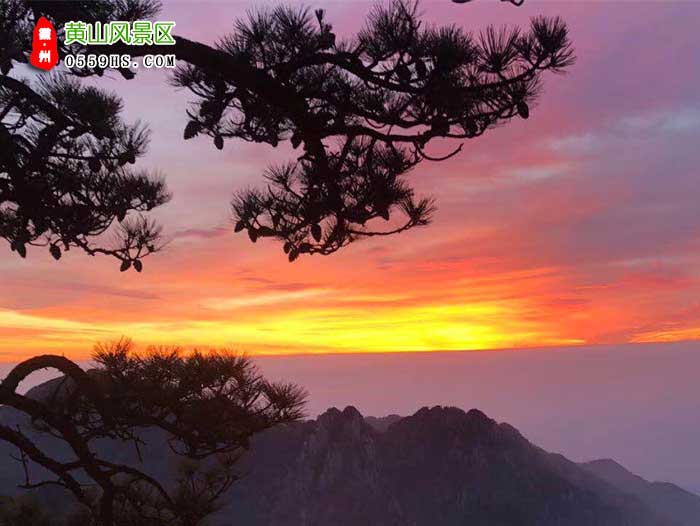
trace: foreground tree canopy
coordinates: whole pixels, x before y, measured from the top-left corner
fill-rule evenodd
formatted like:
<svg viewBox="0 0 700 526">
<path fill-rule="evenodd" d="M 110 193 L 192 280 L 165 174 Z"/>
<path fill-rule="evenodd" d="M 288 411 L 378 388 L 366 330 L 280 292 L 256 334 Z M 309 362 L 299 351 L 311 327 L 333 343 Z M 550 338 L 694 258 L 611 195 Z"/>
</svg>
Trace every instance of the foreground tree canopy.
<svg viewBox="0 0 700 526">
<path fill-rule="evenodd" d="M 27 62 L 31 46 L 31 36 L 38 11 L 21 2 L 2 0 L 0 4 L 0 160 L 0 235 L 8 241 L 12 250 L 24 258 L 30 245 L 47 246 L 54 259 L 60 259 L 64 251 L 77 246 L 92 255 L 100 253 L 120 258 L 123 271 L 131 266 L 140 271 L 142 267 L 141 258 L 158 249 L 160 228 L 140 214 L 166 202 L 169 197 L 161 180 L 142 171 L 134 171 L 132 166 L 145 151 L 148 140 L 147 128 L 139 124 L 129 125 L 120 120 L 121 102 L 117 96 L 80 84 L 77 78 L 61 75 L 40 75 L 36 81 L 10 76 L 15 62 Z M 113 8 L 104 11 L 103 17 L 135 19 L 155 13 L 144 5 L 141 9 Z M 114 240 L 104 240 L 104 234 L 111 229 Z M 96 17 L 100 10 L 93 6 Z M 53 8 L 60 9 L 59 2 Z"/>
<path fill-rule="evenodd" d="M 252 435 L 279 424 L 293 422 L 302 417 L 305 394 L 297 385 L 267 382 L 247 358 L 224 352 L 182 354 L 178 349 L 153 349 L 143 355 L 133 354 L 129 341 L 123 340 L 114 344 L 97 347 L 94 357 L 96 368 L 86 371 L 64 357 L 48 355 L 34 357 L 16 366 L 0 384 L 0 404 L 26 414 L 28 424 L 15 428 L 0 424 L 0 438 L 16 446 L 25 471 L 24 489 L 55 485 L 67 489 L 81 506 L 72 524 L 111 526 L 122 525 L 195 526 L 216 509 L 218 500 L 236 479 L 235 463 L 248 446 Z M 103 454 L 105 440 L 117 441 L 122 452 L 131 445 L 139 454 L 146 435 L 169 445 L 174 456 L 183 460 L 175 484 L 155 479 L 138 462 L 127 464 Z M 33 373 L 46 368 L 56 369 L 64 377 L 44 385 L 42 392 L 27 396 L 17 392 L 18 385 Z M 42 447 L 41 436 L 62 442 L 68 454 L 57 458 Z"/>
<path fill-rule="evenodd" d="M 352 38 L 339 39 L 323 11 L 283 7 L 261 10 L 236 23 L 232 34 L 223 36 L 215 48 L 180 36 L 169 49 L 180 62 L 172 83 L 189 89 L 198 98 L 189 109 L 184 139 L 207 135 L 219 150 L 232 138 L 271 145 L 289 141 L 299 154 L 286 164 L 267 168 L 262 188 L 236 192 L 232 204 L 236 232 L 246 231 L 252 242 L 266 236 L 280 241 L 291 262 L 303 254 L 329 254 L 361 238 L 395 234 L 428 223 L 436 206 L 430 198 L 417 196 L 405 177 L 420 162 L 445 160 L 462 150 L 454 141 L 470 140 L 515 117 L 528 118 L 545 71 L 562 72 L 574 62 L 566 25 L 561 19 L 534 18 L 527 29 L 486 29 L 475 35 L 457 26 L 428 27 L 421 23 L 419 7 L 407 0 L 382 3 L 369 14 L 364 29 Z M 144 219 L 129 222 L 128 212 L 149 210 L 168 200 L 161 182 L 127 168 L 144 150 L 147 138 L 143 128 L 126 126 L 118 120 L 119 100 L 62 78 L 33 85 L 7 75 L 16 61 L 27 61 L 30 29 L 39 16 L 47 16 L 59 30 L 69 20 L 97 21 L 132 20 L 157 13 L 157 1 L 127 0 L 100 3 L 0 0 L 5 17 L 0 22 L 0 54 L 3 68 L 1 109 L 3 146 L 0 186 L 0 232 L 22 256 L 25 244 L 48 243 L 55 257 L 61 254 L 55 247 L 77 245 L 91 253 L 106 252 L 121 258 L 123 270 L 157 248 L 157 227 Z M 104 232 L 116 220 L 122 231 L 118 249 L 94 248 L 89 240 Z M 91 47 L 85 52 L 129 53 L 133 55 L 164 52 L 160 45 L 102 49 Z M 49 97 L 50 107 L 38 104 L 43 89 L 74 95 Z M 75 114 L 76 98 L 91 97 L 90 105 L 80 104 L 86 115 Z M 77 76 L 101 75 L 101 70 L 84 69 Z M 452 148 L 448 153 L 429 153 L 436 141 L 439 149 Z M 135 76 L 130 70 L 119 70 L 127 79 Z"/>
</svg>

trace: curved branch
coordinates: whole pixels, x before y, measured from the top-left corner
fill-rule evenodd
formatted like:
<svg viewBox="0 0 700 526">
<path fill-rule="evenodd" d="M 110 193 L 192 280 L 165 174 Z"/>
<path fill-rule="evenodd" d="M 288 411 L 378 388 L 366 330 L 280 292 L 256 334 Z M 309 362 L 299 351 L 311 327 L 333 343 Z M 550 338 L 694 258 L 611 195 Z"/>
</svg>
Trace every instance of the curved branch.
<svg viewBox="0 0 700 526">
<path fill-rule="evenodd" d="M 92 381 L 84 370 L 75 363 L 63 356 L 46 354 L 33 357 L 22 362 L 15 366 L 2 381 L 2 386 L 11 391 L 15 391 L 21 382 L 34 372 L 43 369 L 54 369 L 71 378 L 81 388 L 92 395 L 95 394 L 96 389 Z"/>
<path fill-rule="evenodd" d="M 461 143 L 458 147 L 451 152 L 443 156 L 438 157 L 434 157 L 430 156 L 424 152 L 422 148 L 417 144 L 415 146 L 421 157 L 426 159 L 430 161 L 443 161 L 447 160 L 461 152 L 465 143 Z"/>
<path fill-rule="evenodd" d="M 28 376 L 41 369 L 55 369 L 74 382 L 78 390 L 91 399 L 99 413 L 107 422 L 111 418 L 101 390 L 91 377 L 79 366 L 64 356 L 54 355 L 40 355 L 24 361 L 13 368 L 0 385 L 9 391 L 15 392 L 19 384 Z"/>
</svg>

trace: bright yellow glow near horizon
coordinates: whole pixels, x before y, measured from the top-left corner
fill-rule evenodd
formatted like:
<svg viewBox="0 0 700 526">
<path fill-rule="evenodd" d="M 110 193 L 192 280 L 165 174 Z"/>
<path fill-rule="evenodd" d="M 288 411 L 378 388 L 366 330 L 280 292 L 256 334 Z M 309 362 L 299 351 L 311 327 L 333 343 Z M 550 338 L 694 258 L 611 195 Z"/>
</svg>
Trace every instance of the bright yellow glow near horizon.
<svg viewBox="0 0 700 526">
<path fill-rule="evenodd" d="M 83 323 L 4 311 L 0 311 L 0 326 L 13 326 L 18 333 L 13 346 L 5 337 L 3 361 L 16 360 L 33 353 L 60 352 L 78 358 L 87 357 L 95 341 L 113 340 L 121 336 L 129 336 L 140 346 L 177 344 L 184 347 L 224 347 L 251 354 L 292 354 L 346 352 L 392 352 L 496 349 L 531 345 L 534 340 L 540 345 L 561 345 L 584 343 L 580 340 L 563 337 L 512 319 L 513 313 L 506 307 L 493 302 L 473 305 L 439 305 L 370 310 L 361 308 L 343 307 L 334 309 L 316 308 L 301 308 L 286 312 L 263 315 L 240 322 L 221 320 L 152 321 L 140 323 Z"/>
</svg>

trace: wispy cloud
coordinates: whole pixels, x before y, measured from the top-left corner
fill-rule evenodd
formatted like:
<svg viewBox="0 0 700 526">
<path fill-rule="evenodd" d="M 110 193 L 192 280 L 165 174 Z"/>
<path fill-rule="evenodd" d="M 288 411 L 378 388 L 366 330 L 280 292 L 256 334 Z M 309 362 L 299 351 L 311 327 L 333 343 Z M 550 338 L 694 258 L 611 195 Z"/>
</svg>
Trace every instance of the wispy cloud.
<svg viewBox="0 0 700 526">
<path fill-rule="evenodd" d="M 684 107 L 673 110 L 653 111 L 645 114 L 629 116 L 622 119 L 620 123 L 621 127 L 624 131 L 641 132 L 645 132 L 654 131 L 662 133 L 682 133 L 691 132 L 700 129 L 700 108 L 690 107 Z"/>
<path fill-rule="evenodd" d="M 574 2 L 534 2 L 526 9 L 502 10 L 496 1 L 470 8 L 467 26 L 506 21 L 524 26 L 533 13 L 564 16 L 570 23 L 579 61 L 566 77 L 545 77 L 543 95 L 528 121 L 518 120 L 465 144 L 463 153 L 443 163 L 421 163 L 409 176 L 419 195 L 436 195 L 439 208 L 432 225 L 397 236 L 360 242 L 330 257 L 302 258 L 290 265 L 277 242 L 266 239 L 252 245 L 245 235 L 234 235 L 228 222 L 230 196 L 236 189 L 263 184 L 260 175 L 267 164 L 295 158 L 292 149 L 233 141 L 220 153 L 206 140 L 181 141 L 187 98 L 154 74 L 134 82 L 107 85 L 124 96 L 127 111 L 148 121 L 154 132 L 146 166 L 163 170 L 175 198 L 159 212 L 172 242 L 163 252 L 148 258 L 143 273 L 119 273 L 109 258 L 89 258 L 72 251 L 57 264 L 44 251 L 34 250 L 26 261 L 10 255 L 5 245 L 0 261 L 0 354 L 15 356 L 47 350 L 85 355 L 95 340 L 130 335 L 141 343 L 223 346 L 254 352 L 313 352 L 460 349 L 698 338 L 696 298 L 700 296 L 700 221 L 697 135 L 700 130 L 697 67 L 668 69 L 668 56 L 682 64 L 695 64 L 699 4 L 652 2 L 637 10 L 613 1 L 597 7 Z M 207 40 L 230 32 L 230 22 L 254 4 L 212 2 L 194 14 L 183 2 L 165 2 L 164 16 L 177 20 L 182 34 Z M 368 2 L 329 3 L 327 15 L 342 33 L 360 28 Z M 445 2 L 426 11 L 426 23 L 453 23 L 455 5 Z M 666 72 L 651 79 L 650 70 Z"/>
<path fill-rule="evenodd" d="M 296 291 L 251 295 L 242 297 L 228 298 L 221 297 L 217 298 L 206 298 L 201 303 L 206 308 L 216 310 L 233 310 L 243 308 L 252 307 L 269 306 L 312 299 L 330 295 L 332 291 L 321 289 L 297 290 Z"/>
</svg>

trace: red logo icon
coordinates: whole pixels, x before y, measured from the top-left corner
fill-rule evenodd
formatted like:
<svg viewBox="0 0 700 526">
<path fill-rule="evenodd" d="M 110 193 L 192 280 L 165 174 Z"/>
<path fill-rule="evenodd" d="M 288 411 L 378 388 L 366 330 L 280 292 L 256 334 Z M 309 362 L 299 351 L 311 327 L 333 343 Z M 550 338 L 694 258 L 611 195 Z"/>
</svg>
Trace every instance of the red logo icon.
<svg viewBox="0 0 700 526">
<path fill-rule="evenodd" d="M 58 58 L 57 39 L 55 29 L 49 20 L 44 17 L 41 17 L 34 28 L 32 46 L 32 51 L 30 57 L 30 64 L 37 68 L 48 71 L 52 69 L 58 62 Z"/>
</svg>

